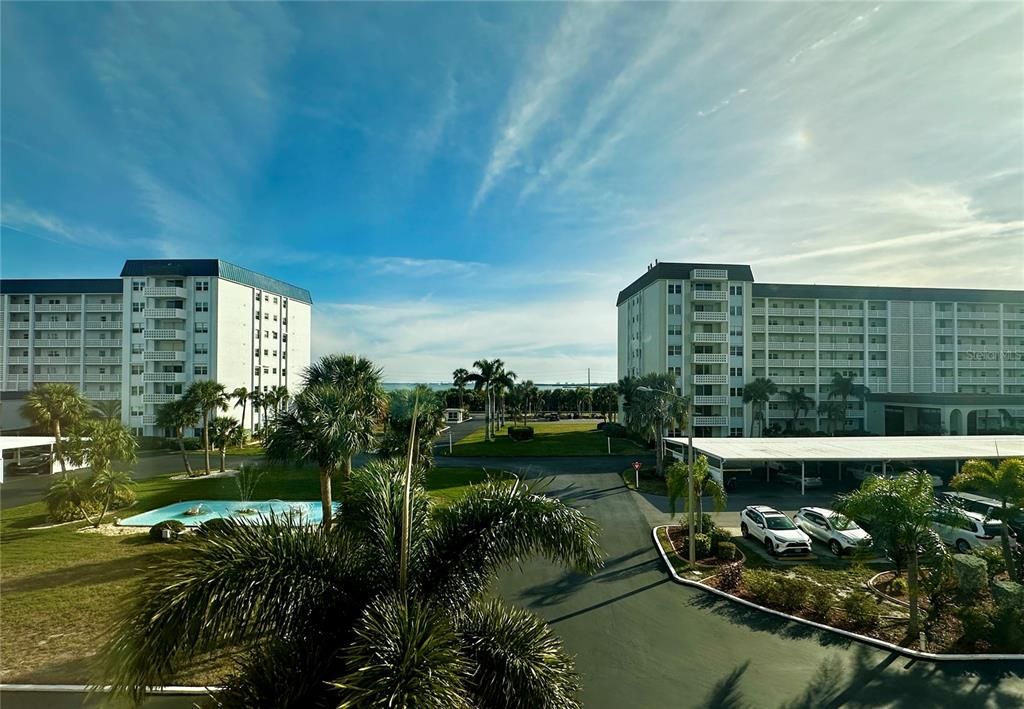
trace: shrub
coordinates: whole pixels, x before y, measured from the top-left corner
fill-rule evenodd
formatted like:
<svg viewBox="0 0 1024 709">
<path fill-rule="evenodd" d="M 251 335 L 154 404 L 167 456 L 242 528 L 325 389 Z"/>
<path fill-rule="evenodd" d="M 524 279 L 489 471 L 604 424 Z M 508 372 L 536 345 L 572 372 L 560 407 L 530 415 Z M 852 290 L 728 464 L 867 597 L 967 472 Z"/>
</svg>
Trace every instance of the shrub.
<svg viewBox="0 0 1024 709">
<path fill-rule="evenodd" d="M 222 518 L 214 518 L 202 523 L 196 530 L 197 535 L 204 538 L 208 538 L 217 534 L 227 534 L 231 532 L 233 528 L 231 524 Z"/>
<path fill-rule="evenodd" d="M 879 618 L 878 606 L 874 597 L 863 591 L 853 591 L 842 600 L 842 607 L 850 627 L 860 630 L 867 630 L 877 625 Z"/>
<path fill-rule="evenodd" d="M 794 611 L 804 607 L 815 588 L 814 584 L 806 578 L 788 576 L 779 579 L 774 593 L 773 604 L 785 611 Z"/>
<path fill-rule="evenodd" d="M 701 534 L 699 533 L 694 536 L 696 558 L 701 559 L 708 558 L 711 554 L 712 546 L 711 537 L 707 534 Z"/>
<path fill-rule="evenodd" d="M 778 584 L 778 580 L 775 574 L 769 571 L 748 569 L 743 572 L 742 577 L 743 585 L 749 595 L 754 601 L 763 605 L 769 605 L 775 595 Z"/>
<path fill-rule="evenodd" d="M 711 535 L 718 528 L 711 515 L 707 513 L 702 514 L 700 519 L 701 529 L 704 534 Z"/>
<path fill-rule="evenodd" d="M 721 590 L 728 591 L 732 591 L 739 587 L 744 575 L 742 564 L 738 562 L 727 565 L 723 567 L 718 577 L 718 586 Z"/>
<path fill-rule="evenodd" d="M 149 536 L 151 540 L 159 542 L 174 541 L 185 531 L 185 525 L 177 520 L 165 520 L 152 526 L 149 531 Z M 171 534 L 170 539 L 164 539 L 163 534 L 164 530 L 169 530 Z"/>
<path fill-rule="evenodd" d="M 200 450 L 202 446 L 202 441 L 198 438 L 184 438 L 182 442 L 184 446 L 185 450 L 190 451 Z"/>
<path fill-rule="evenodd" d="M 987 567 L 987 576 L 990 583 L 999 575 L 1006 570 L 1006 564 L 1000 547 L 996 546 L 980 547 L 973 550 L 972 554 L 983 559 Z"/>
<path fill-rule="evenodd" d="M 992 620 L 993 628 L 990 638 L 992 649 L 998 652 L 1024 652 L 1024 608 L 1005 606 L 997 609 Z"/>
<path fill-rule="evenodd" d="M 817 588 L 809 596 L 808 601 L 811 611 L 816 619 L 823 621 L 827 621 L 831 609 L 835 603 L 835 595 L 829 588 Z"/>
<path fill-rule="evenodd" d="M 711 538 L 712 548 L 713 551 L 717 552 L 722 543 L 730 543 L 732 538 L 731 533 L 720 527 L 716 527 L 708 533 Z"/>
<path fill-rule="evenodd" d="M 64 523 L 84 519 L 81 509 L 71 498 L 54 495 L 48 495 L 46 499 L 48 510 L 48 518 L 53 523 Z M 100 513 L 103 506 L 102 500 L 96 499 L 92 487 L 93 478 L 80 482 L 81 502 L 90 517 Z M 132 489 L 124 488 L 117 491 L 112 499 L 108 512 L 126 507 L 136 502 L 136 494 Z"/>
<path fill-rule="evenodd" d="M 599 430 L 604 431 L 607 436 L 614 438 L 625 438 L 629 436 L 629 430 L 622 424 L 614 422 L 603 423 L 598 425 Z"/>
<path fill-rule="evenodd" d="M 994 628 L 991 616 L 993 615 L 990 609 L 980 606 L 967 606 L 958 609 L 954 612 L 962 624 L 962 638 L 965 643 L 972 647 L 980 640 L 989 639 Z"/>
<path fill-rule="evenodd" d="M 509 427 L 508 432 L 508 437 L 514 441 L 523 441 L 532 440 L 534 436 L 534 429 L 529 426 L 521 426 L 517 427 Z"/>
<path fill-rule="evenodd" d="M 956 579 L 957 593 L 961 600 L 967 601 L 986 591 L 988 587 L 988 579 L 985 560 L 975 554 L 953 554 L 952 559 L 952 568 Z"/>
<path fill-rule="evenodd" d="M 904 577 L 895 577 L 890 582 L 888 587 L 890 595 L 898 597 L 906 596 L 908 592 L 908 583 Z"/>
<path fill-rule="evenodd" d="M 718 558 L 727 561 L 735 560 L 738 556 L 738 549 L 734 543 L 727 541 L 722 541 L 718 543 L 716 554 Z"/>
</svg>

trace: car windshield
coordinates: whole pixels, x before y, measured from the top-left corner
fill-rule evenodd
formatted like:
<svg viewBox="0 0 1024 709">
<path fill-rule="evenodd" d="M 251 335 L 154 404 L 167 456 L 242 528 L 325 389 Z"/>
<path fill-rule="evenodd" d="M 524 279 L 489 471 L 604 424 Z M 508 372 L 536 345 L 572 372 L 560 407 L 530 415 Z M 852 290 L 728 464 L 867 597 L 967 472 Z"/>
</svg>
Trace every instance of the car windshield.
<svg viewBox="0 0 1024 709">
<path fill-rule="evenodd" d="M 775 530 L 786 530 L 793 529 L 796 527 L 789 518 L 783 515 L 766 515 L 765 517 L 767 528 Z"/>
<path fill-rule="evenodd" d="M 836 514 L 829 518 L 829 520 L 834 529 L 841 531 L 847 531 L 860 529 L 859 525 L 855 522 L 841 515 Z"/>
</svg>

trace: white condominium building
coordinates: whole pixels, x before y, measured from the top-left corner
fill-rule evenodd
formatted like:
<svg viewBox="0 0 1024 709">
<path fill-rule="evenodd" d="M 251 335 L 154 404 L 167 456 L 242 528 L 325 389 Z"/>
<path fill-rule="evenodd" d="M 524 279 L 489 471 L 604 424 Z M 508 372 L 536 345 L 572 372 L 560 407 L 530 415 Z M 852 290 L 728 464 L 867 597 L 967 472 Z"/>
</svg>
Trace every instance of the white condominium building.
<svg viewBox="0 0 1024 709">
<path fill-rule="evenodd" d="M 2 317 L 0 357 L 0 388 L 4 401 L 4 427 L 13 427 L 11 409 L 17 409 L 28 390 L 40 382 L 74 383 L 92 401 L 120 401 L 122 419 L 137 435 L 165 436 L 155 425 L 157 407 L 180 397 L 194 380 L 211 379 L 224 384 L 229 391 L 239 387 L 264 392 L 283 385 L 296 394 L 310 359 L 311 302 L 309 291 L 217 259 L 185 260 L 127 260 L 118 279 L 0 279 L 0 313 Z M 260 420 L 248 409 L 245 424 L 248 429 Z M 240 417 L 240 409 L 231 409 L 226 415 Z"/>
<path fill-rule="evenodd" d="M 753 419 L 752 404 L 743 404 L 743 386 L 757 378 L 769 378 L 778 389 L 765 408 L 765 427 L 799 432 L 829 430 L 832 424 L 818 405 L 830 400 L 832 377 L 837 373 L 868 389 L 865 398 L 847 398 L 845 429 L 892 435 L 941 432 L 960 435 L 1024 425 L 1024 291 L 1000 290 L 769 284 L 756 283 L 749 265 L 727 264 L 654 263 L 647 272 L 620 292 L 618 299 L 618 377 L 667 372 L 675 376 L 679 393 L 694 397 L 697 436 L 749 436 Z M 792 390 L 803 392 L 811 400 L 798 406 L 789 404 Z"/>
</svg>

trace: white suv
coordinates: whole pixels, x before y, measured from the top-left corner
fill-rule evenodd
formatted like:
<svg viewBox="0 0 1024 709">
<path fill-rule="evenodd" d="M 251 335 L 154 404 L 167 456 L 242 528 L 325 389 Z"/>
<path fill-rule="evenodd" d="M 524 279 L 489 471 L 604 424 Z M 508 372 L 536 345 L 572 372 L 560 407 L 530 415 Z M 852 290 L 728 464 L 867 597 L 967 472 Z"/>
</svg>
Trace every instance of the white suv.
<svg viewBox="0 0 1024 709">
<path fill-rule="evenodd" d="M 1003 522 L 996 520 L 988 520 L 981 514 L 974 512 L 961 510 L 959 514 L 963 516 L 959 519 L 945 519 L 938 517 L 932 521 L 931 527 L 945 543 L 956 548 L 959 553 L 967 553 L 974 548 L 989 546 L 1000 546 Z M 1018 545 L 1014 535 L 1011 530 L 1010 547 Z"/>
<path fill-rule="evenodd" d="M 812 507 L 805 507 L 800 509 L 794 518 L 795 524 L 810 536 L 828 545 L 833 554 L 840 556 L 849 550 L 869 548 L 872 542 L 870 535 L 857 524 L 831 509 Z"/>
<path fill-rule="evenodd" d="M 811 550 L 811 539 L 795 525 L 789 517 L 769 506 L 757 505 L 744 508 L 740 516 L 740 529 L 744 538 L 754 538 L 761 542 L 770 554 L 809 554 Z"/>
</svg>

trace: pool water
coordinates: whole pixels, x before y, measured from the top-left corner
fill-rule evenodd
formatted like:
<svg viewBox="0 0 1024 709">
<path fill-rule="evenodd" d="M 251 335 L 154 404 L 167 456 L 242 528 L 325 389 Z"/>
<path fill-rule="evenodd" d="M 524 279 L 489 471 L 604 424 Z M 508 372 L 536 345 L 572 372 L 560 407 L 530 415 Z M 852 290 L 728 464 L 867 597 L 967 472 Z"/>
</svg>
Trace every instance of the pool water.
<svg viewBox="0 0 1024 709">
<path fill-rule="evenodd" d="M 189 527 L 196 527 L 209 520 L 221 518 L 231 518 L 236 521 L 257 524 L 261 524 L 273 517 L 284 520 L 293 520 L 298 523 L 311 525 L 320 524 L 322 520 L 322 506 L 320 501 L 283 501 L 279 500 L 257 501 L 191 500 L 168 505 L 123 519 L 117 523 L 121 526 L 131 526 L 150 527 L 165 520 L 176 520 Z M 335 503 L 334 508 L 336 514 L 341 505 Z M 242 513 L 242 510 L 255 510 L 250 513 Z"/>
</svg>

